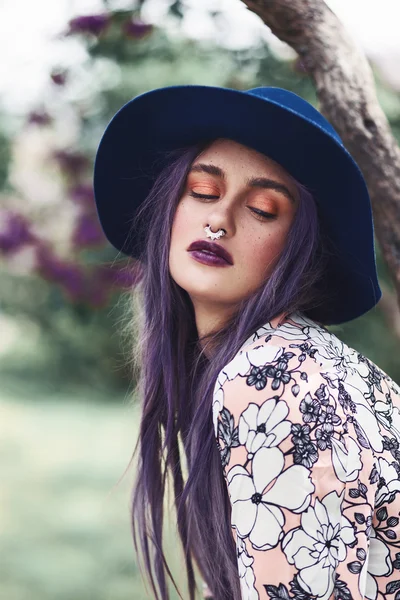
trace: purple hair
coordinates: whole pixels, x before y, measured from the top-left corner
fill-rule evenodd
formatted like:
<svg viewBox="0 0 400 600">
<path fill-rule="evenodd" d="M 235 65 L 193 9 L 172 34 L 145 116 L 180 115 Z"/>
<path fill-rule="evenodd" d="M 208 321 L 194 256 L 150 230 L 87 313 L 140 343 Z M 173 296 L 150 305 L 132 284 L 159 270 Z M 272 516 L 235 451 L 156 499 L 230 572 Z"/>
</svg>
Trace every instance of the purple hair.
<svg viewBox="0 0 400 600">
<path fill-rule="evenodd" d="M 300 202 L 287 237 L 286 244 L 271 275 L 253 295 L 245 300 L 222 328 L 203 337 L 212 348 L 212 361 L 207 359 L 198 337 L 193 306 L 188 293 L 175 283 L 169 272 L 169 251 L 172 225 L 176 208 L 182 194 L 190 165 L 213 140 L 168 153 L 167 164 L 155 181 L 151 190 L 135 217 L 135 226 L 142 232 L 140 264 L 141 278 L 136 287 L 139 297 L 136 311 L 132 311 L 131 326 L 136 325 L 132 362 L 140 374 L 135 391 L 140 402 L 141 416 L 139 435 L 132 458 L 139 452 L 132 502 L 132 530 L 134 545 L 139 558 L 139 544 L 143 556 L 147 579 L 151 584 L 155 599 L 169 600 L 166 572 L 182 598 L 168 565 L 162 547 L 163 511 L 166 482 L 172 479 L 178 529 L 184 551 L 190 600 L 194 600 L 196 588 L 195 564 L 216 600 L 240 600 L 241 596 L 235 545 L 230 523 L 230 503 L 214 431 L 212 415 L 213 392 L 218 373 L 235 355 L 243 343 L 260 327 L 282 312 L 301 311 L 305 313 L 328 299 L 317 290 L 316 283 L 322 279 L 327 254 L 320 228 L 317 206 L 308 190 L 293 179 L 300 193 Z M 182 470 L 182 442 L 187 468 L 187 478 L 185 483 Z"/>
</svg>

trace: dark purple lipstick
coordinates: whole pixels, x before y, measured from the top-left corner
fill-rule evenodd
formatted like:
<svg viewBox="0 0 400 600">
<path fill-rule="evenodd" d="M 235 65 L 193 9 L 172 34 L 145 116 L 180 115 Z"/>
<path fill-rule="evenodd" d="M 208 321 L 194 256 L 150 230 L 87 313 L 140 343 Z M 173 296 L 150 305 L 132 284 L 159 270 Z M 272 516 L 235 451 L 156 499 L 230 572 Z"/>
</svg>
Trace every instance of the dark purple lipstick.
<svg viewBox="0 0 400 600">
<path fill-rule="evenodd" d="M 189 246 L 188 250 L 195 259 L 206 264 L 221 265 L 233 265 L 233 259 L 230 253 L 223 247 L 221 245 L 214 242 L 210 242 L 203 240 L 196 240 Z"/>
</svg>

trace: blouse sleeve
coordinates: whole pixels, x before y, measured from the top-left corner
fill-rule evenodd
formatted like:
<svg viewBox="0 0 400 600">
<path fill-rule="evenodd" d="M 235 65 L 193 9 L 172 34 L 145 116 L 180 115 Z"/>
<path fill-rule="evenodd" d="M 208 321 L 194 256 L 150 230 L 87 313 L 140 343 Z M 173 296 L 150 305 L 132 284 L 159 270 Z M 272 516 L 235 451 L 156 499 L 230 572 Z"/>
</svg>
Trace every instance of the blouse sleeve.
<svg viewBox="0 0 400 600">
<path fill-rule="evenodd" d="M 284 348 L 267 344 L 240 354 L 220 372 L 214 391 L 213 414 L 216 437 L 231 506 L 231 527 L 236 546 L 242 600 L 293 599 L 300 600 L 319 599 L 362 600 L 365 594 L 369 541 L 374 502 L 374 492 L 368 480 L 373 458 L 349 431 L 339 383 L 324 377 L 314 360 L 305 361 L 300 349 L 289 352 Z"/>
</svg>

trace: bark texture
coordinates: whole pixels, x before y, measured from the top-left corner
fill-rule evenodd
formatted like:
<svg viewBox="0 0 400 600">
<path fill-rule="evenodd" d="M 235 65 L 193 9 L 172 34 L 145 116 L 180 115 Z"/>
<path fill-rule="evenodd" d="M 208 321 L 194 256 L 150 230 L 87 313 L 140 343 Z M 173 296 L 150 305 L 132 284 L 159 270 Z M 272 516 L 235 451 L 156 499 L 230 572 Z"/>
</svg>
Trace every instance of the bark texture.
<svg viewBox="0 0 400 600">
<path fill-rule="evenodd" d="M 385 115 L 378 102 L 372 71 L 364 54 L 355 44 L 337 17 L 322 0 L 242 0 L 251 11 L 257 14 L 279 39 L 289 44 L 299 55 L 302 63 L 314 81 L 320 105 L 319 109 L 335 128 L 363 172 L 370 193 L 376 236 L 394 283 L 397 294 L 397 304 L 400 305 L 400 149 L 392 133 Z"/>
</svg>

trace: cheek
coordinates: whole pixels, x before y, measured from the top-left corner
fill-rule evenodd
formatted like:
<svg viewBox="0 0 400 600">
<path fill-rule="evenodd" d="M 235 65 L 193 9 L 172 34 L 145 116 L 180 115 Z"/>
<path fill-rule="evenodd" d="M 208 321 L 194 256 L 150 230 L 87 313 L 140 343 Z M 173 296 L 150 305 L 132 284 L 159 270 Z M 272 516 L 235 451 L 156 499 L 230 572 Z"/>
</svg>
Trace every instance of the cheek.
<svg viewBox="0 0 400 600">
<path fill-rule="evenodd" d="M 189 212 L 186 208 L 186 205 L 182 202 L 177 208 L 175 213 L 171 231 L 171 241 L 176 243 L 176 240 L 184 238 L 190 234 L 188 229 L 190 225 L 189 216 Z"/>
<path fill-rule="evenodd" d="M 242 250 L 243 264 L 253 275 L 258 274 L 262 277 L 271 270 L 276 263 L 285 245 L 286 239 L 286 232 L 282 230 L 277 230 L 264 237 L 255 236 L 242 246 Z M 265 268 L 266 272 L 262 270 Z"/>
<path fill-rule="evenodd" d="M 266 259 L 277 252 L 282 250 L 284 246 L 286 238 L 286 232 L 278 230 L 270 233 L 268 236 L 256 238 L 246 244 L 246 254 L 251 255 L 259 259 L 263 258 Z"/>
</svg>

